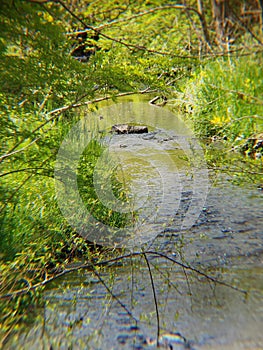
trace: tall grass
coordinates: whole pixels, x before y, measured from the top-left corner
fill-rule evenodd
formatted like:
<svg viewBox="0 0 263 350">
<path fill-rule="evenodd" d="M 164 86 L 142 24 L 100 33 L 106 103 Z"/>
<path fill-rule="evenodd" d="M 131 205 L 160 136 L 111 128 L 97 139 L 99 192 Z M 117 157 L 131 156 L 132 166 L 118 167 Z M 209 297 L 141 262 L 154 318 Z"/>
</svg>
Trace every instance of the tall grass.
<svg viewBox="0 0 263 350">
<path fill-rule="evenodd" d="M 260 54 L 256 54 L 249 57 L 230 58 L 232 59 L 221 58 L 207 64 L 194 72 L 190 80 L 189 79 L 185 85 L 182 96 L 190 119 L 193 123 L 193 127 L 196 133 L 201 136 L 224 136 L 231 142 L 238 142 L 239 138 L 247 138 L 256 133 L 262 132 L 263 128 L 263 59 Z"/>
</svg>

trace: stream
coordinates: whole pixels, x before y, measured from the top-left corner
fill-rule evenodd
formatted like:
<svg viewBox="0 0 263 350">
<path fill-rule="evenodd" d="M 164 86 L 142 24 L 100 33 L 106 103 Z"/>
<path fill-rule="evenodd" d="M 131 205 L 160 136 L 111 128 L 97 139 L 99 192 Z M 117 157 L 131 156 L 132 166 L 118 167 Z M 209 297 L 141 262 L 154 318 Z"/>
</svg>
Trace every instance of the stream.
<svg viewBox="0 0 263 350">
<path fill-rule="evenodd" d="M 263 286 L 262 249 L 263 223 L 263 192 L 255 187 L 235 187 L 228 176 L 222 174 L 217 177 L 207 169 L 201 146 L 189 127 L 175 114 L 163 108 L 155 107 L 142 102 L 126 102 L 105 105 L 81 121 L 61 147 L 57 163 L 61 164 L 60 155 L 70 170 L 63 177 L 69 187 L 66 194 L 60 184 L 56 185 L 61 210 L 72 226 L 80 232 L 93 218 L 84 211 L 81 200 L 75 193 L 75 184 L 68 180 L 76 167 L 80 155 L 95 129 L 99 132 L 108 132 L 102 137 L 107 150 L 99 160 L 94 177 L 94 183 L 100 200 L 107 206 L 124 213 L 134 210 L 137 214 L 135 222 L 120 230 L 101 224 L 99 232 L 93 232 L 87 237 L 111 248 L 120 246 L 130 252 L 145 251 L 160 252 L 162 256 L 153 253 L 147 255 L 151 270 L 158 306 L 157 315 L 149 270 L 143 256 L 125 259 L 102 269 L 99 277 L 87 270 L 71 273 L 48 286 L 44 295 L 44 305 L 34 323 L 27 331 L 8 341 L 6 349 L 124 349 L 156 349 L 157 317 L 160 325 L 160 345 L 162 349 L 223 350 L 263 350 L 263 306 L 262 302 Z M 109 173 L 113 164 L 120 182 L 125 182 L 130 194 L 130 202 L 125 204 L 113 197 L 110 186 Z M 135 135 L 117 135 L 109 133 L 113 124 L 128 123 L 148 126 L 150 133 Z M 210 280 L 198 271 L 212 277 L 222 283 Z M 175 262 L 182 263 L 195 269 L 184 268 Z M 79 222 L 82 217 L 90 217 L 83 221 L 80 229 Z M 106 190 L 101 191 L 103 183 Z"/>
</svg>

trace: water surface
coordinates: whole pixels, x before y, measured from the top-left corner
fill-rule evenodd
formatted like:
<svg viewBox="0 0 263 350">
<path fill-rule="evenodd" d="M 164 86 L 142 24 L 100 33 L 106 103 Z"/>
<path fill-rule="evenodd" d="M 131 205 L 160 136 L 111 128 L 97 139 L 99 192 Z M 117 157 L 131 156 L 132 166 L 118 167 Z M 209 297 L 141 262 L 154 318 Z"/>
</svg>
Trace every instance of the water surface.
<svg viewBox="0 0 263 350">
<path fill-rule="evenodd" d="M 262 253 L 263 201 L 262 192 L 254 188 L 234 187 L 227 177 L 222 176 L 215 181 L 213 174 L 208 175 L 198 141 L 181 120 L 172 114 L 153 107 L 149 118 L 149 107 L 121 106 L 99 111 L 94 118 L 83 122 L 86 130 L 90 131 L 92 122 L 101 131 L 109 130 L 112 124 L 128 122 L 150 125 L 150 134 L 140 135 L 104 135 L 104 141 L 116 161 L 119 179 L 126 182 L 131 191 L 133 204 L 138 214 L 133 236 L 128 248 L 133 251 L 142 249 L 156 251 L 205 273 L 237 289 L 210 281 L 202 275 L 152 254 L 148 254 L 157 297 L 160 327 L 161 334 L 165 334 L 167 344 L 173 349 L 219 350 L 262 349 L 263 339 L 263 308 L 262 304 L 263 284 Z M 100 271 L 100 279 L 90 271 L 83 270 L 71 274 L 51 284 L 45 292 L 45 304 L 33 326 L 17 338 L 11 338 L 6 349 L 153 349 L 157 331 L 157 319 L 149 270 L 142 256 L 106 267 Z M 176 339 L 173 333 L 181 333 Z M 244 294 L 241 290 L 249 292 Z"/>
</svg>

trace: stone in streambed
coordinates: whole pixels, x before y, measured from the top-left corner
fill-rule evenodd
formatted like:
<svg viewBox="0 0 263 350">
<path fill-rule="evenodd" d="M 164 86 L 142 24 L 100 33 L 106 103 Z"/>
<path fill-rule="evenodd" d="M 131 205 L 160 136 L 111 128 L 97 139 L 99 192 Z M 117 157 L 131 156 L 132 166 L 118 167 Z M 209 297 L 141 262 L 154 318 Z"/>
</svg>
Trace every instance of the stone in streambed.
<svg viewBox="0 0 263 350">
<path fill-rule="evenodd" d="M 111 132 L 114 132 L 118 134 L 137 134 L 148 133 L 148 127 L 146 126 L 136 126 L 125 124 L 115 124 L 117 125 L 113 125 L 111 129 Z"/>
</svg>

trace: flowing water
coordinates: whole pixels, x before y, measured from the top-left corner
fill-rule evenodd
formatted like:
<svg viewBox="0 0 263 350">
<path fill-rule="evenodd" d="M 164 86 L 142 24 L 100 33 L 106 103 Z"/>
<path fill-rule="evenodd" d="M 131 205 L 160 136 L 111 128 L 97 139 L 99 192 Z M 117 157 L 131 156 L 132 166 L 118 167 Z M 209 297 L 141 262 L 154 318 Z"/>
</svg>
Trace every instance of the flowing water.
<svg viewBox="0 0 263 350">
<path fill-rule="evenodd" d="M 161 257 L 153 253 L 147 255 L 153 278 L 158 307 L 157 316 L 149 270 L 143 256 L 125 259 L 102 269 L 99 277 L 90 271 L 82 270 L 69 274 L 49 286 L 45 292 L 45 302 L 34 325 L 16 339 L 10 339 L 7 349 L 156 349 L 157 317 L 160 329 L 160 345 L 167 349 L 217 350 L 263 349 L 263 307 L 262 302 L 263 286 L 262 267 L 263 201 L 262 192 L 256 188 L 235 187 L 224 175 L 216 179 L 206 168 L 201 147 L 189 128 L 175 115 L 163 109 L 145 104 L 124 103 L 120 105 L 107 106 L 82 123 L 82 127 L 89 133 L 92 124 L 100 131 L 110 130 L 111 125 L 126 122 L 148 126 L 150 133 L 138 135 L 106 135 L 103 140 L 109 151 L 100 160 L 94 180 L 101 200 L 115 210 L 126 212 L 132 208 L 137 211 L 136 222 L 125 230 L 118 231 L 106 242 L 110 247 L 118 244 L 130 251 L 148 250 L 166 255 Z M 119 179 L 126 182 L 131 194 L 130 206 L 123 207 L 121 202 L 113 199 L 109 187 L 103 195 L 100 180 L 108 181 L 101 169 L 108 170 L 107 163 L 109 154 L 116 164 Z M 181 262 L 226 284 L 216 283 L 195 271 L 183 267 L 175 262 Z"/>
</svg>

